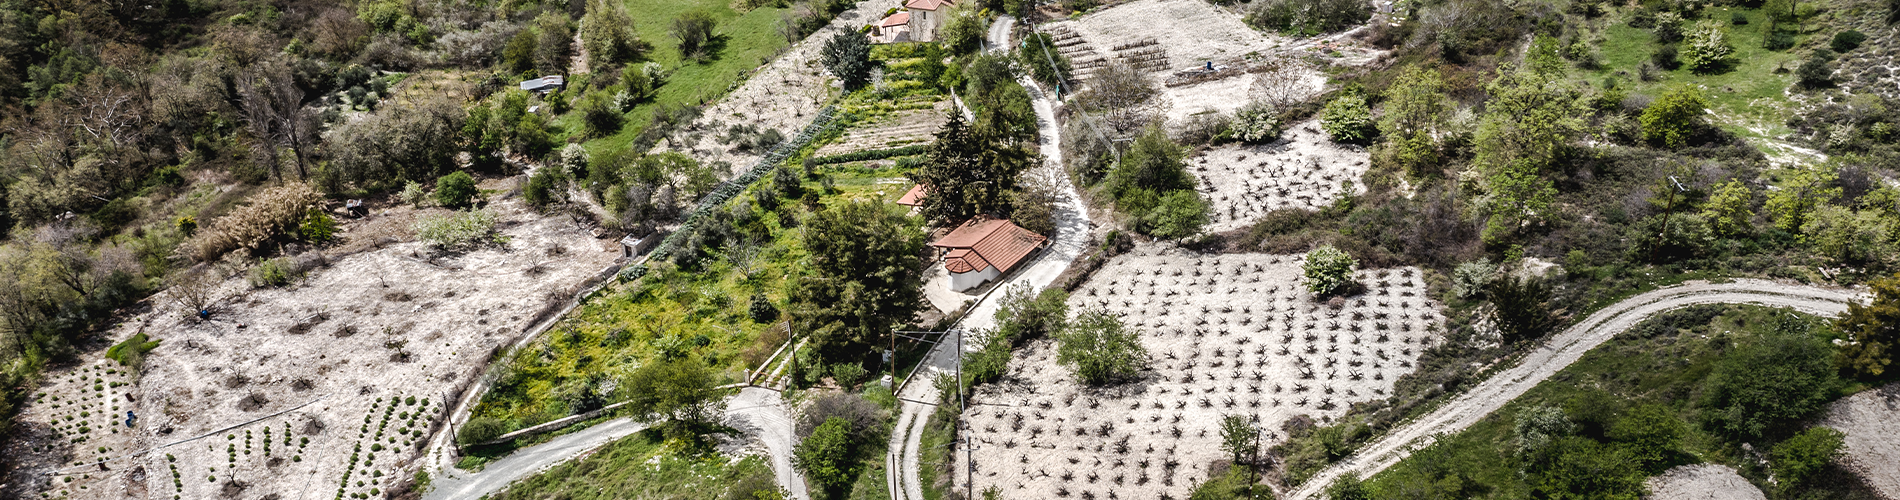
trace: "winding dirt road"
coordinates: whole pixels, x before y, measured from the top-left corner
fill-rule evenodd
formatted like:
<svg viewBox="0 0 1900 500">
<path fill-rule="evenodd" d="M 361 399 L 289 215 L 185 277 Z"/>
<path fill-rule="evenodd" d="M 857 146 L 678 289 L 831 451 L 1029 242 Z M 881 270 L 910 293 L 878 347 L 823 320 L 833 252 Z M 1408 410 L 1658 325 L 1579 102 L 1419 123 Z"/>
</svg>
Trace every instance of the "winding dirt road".
<svg viewBox="0 0 1900 500">
<path fill-rule="evenodd" d="M 1319 498 L 1323 489 L 1348 471 L 1368 478 L 1433 442 L 1435 435 L 1458 433 L 1576 361 L 1587 352 L 1616 335 L 1659 313 L 1699 304 L 1736 303 L 1788 308 L 1815 315 L 1833 315 L 1845 311 L 1847 302 L 1864 299 L 1849 291 L 1755 280 L 1738 280 L 1728 283 L 1691 282 L 1638 295 L 1606 307 L 1560 333 L 1511 368 L 1493 376 L 1434 411 L 1395 430 L 1313 477 L 1287 499 Z"/>
</svg>

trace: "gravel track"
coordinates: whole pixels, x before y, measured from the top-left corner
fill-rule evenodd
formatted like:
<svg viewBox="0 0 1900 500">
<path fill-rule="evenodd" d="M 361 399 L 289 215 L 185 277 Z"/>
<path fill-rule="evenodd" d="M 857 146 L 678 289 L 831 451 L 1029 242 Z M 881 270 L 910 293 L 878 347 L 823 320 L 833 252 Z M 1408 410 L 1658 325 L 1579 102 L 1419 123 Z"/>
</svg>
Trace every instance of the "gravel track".
<svg viewBox="0 0 1900 500">
<path fill-rule="evenodd" d="M 1695 281 L 1638 295 L 1604 308 L 1551 338 L 1545 345 L 1528 354 L 1517 365 L 1495 375 L 1436 410 L 1393 431 L 1316 475 L 1286 498 L 1294 499 L 1321 498 L 1320 491 L 1347 471 L 1367 478 L 1405 458 L 1411 451 L 1430 445 L 1436 435 L 1456 433 L 1475 423 L 1569 365 L 1611 337 L 1656 314 L 1697 304 L 1734 303 L 1793 308 L 1809 314 L 1832 315 L 1845 311 L 1847 302 L 1864 299 L 1850 291 L 1745 279 L 1719 284 Z"/>
</svg>

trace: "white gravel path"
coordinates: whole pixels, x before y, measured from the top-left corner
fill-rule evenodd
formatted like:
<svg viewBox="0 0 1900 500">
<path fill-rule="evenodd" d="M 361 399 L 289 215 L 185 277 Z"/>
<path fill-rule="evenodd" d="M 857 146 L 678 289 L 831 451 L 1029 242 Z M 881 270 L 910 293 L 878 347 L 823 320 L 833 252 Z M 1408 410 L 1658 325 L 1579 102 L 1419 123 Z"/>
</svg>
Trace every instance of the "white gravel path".
<svg viewBox="0 0 1900 500">
<path fill-rule="evenodd" d="M 1363 477 L 1370 477 L 1409 455 L 1411 451 L 1431 444 L 1435 435 L 1457 433 L 1505 405 L 1615 335 L 1658 313 L 1698 304 L 1738 303 L 1791 308 L 1810 314 L 1833 315 L 1845 311 L 1847 302 L 1865 299 L 1848 291 L 1746 279 L 1727 283 L 1691 282 L 1638 295 L 1604 308 L 1551 338 L 1546 344 L 1523 358 L 1516 366 L 1495 375 L 1436 410 L 1393 431 L 1344 460 L 1319 473 L 1286 498 L 1293 499 L 1321 498 L 1320 491 L 1347 471 Z"/>
</svg>

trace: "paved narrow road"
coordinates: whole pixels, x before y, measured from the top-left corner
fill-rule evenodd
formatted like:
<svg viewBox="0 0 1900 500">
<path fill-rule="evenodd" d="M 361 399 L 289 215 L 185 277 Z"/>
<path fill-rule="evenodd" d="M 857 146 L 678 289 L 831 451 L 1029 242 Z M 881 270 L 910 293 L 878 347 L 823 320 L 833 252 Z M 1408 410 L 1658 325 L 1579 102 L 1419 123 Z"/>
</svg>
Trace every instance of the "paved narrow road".
<svg viewBox="0 0 1900 500">
<path fill-rule="evenodd" d="M 617 419 L 596 425 L 580 431 L 558 437 L 546 443 L 521 449 L 508 456 L 490 463 L 480 472 L 468 472 L 446 466 L 440 470 L 431 490 L 424 495 L 425 500 L 455 500 L 479 498 L 500 490 L 512 482 L 581 455 L 616 439 L 630 435 L 644 429 L 645 425 L 626 419 Z"/>
<path fill-rule="evenodd" d="M 1290 499 L 1320 498 L 1323 489 L 1348 471 L 1368 478 L 1433 442 L 1436 435 L 1457 433 L 1495 411 L 1614 336 L 1659 313 L 1699 304 L 1734 303 L 1793 308 L 1809 314 L 1832 315 L 1845 311 L 1847 302 L 1863 300 L 1852 292 L 1808 286 L 1789 285 L 1759 280 L 1739 280 L 1729 283 L 1694 282 L 1641 294 L 1604 308 L 1551 338 L 1546 344 L 1522 359 L 1517 365 L 1495 375 L 1436 410 L 1397 429 L 1308 480 Z"/>
<path fill-rule="evenodd" d="M 1055 119 L 1053 103 L 1034 82 L 1024 79 L 1022 83 L 1032 96 L 1040 137 L 1039 150 L 1044 160 L 1036 174 L 1051 176 L 1063 187 L 1055 215 L 1057 231 L 1049 246 L 1031 261 L 992 289 L 998 291 L 1024 285 L 1039 291 L 1049 286 L 1087 246 L 1091 228 L 1086 209 L 1062 165 L 1058 125 Z M 956 338 L 947 338 L 933 349 L 899 393 L 903 399 L 899 418 L 892 434 L 887 459 L 887 480 L 893 500 L 924 500 L 919 471 L 921 436 L 934 406 L 917 402 L 935 400 L 938 393 L 933 383 L 939 374 L 954 373 L 958 356 Z M 982 344 L 981 333 L 995 327 L 994 316 L 999 307 L 1000 294 L 994 292 L 980 300 L 955 327 L 970 333 L 961 343 L 962 351 L 973 352 Z M 1000 15 L 992 26 L 988 43 L 992 51 L 1008 48 L 1008 27 L 1014 20 Z"/>
<path fill-rule="evenodd" d="M 647 425 L 624 418 L 607 421 L 577 432 L 556 437 L 547 442 L 518 450 L 506 457 L 489 464 L 480 472 L 469 472 L 449 467 L 443 468 L 431 491 L 424 495 L 425 500 L 454 500 L 478 498 L 500 491 L 511 483 L 580 456 L 615 440 L 643 430 Z M 803 477 L 789 465 L 793 440 L 793 423 L 778 393 L 767 389 L 748 387 L 728 399 L 725 423 L 763 444 L 779 484 L 787 490 L 795 500 L 810 500 Z"/>
</svg>

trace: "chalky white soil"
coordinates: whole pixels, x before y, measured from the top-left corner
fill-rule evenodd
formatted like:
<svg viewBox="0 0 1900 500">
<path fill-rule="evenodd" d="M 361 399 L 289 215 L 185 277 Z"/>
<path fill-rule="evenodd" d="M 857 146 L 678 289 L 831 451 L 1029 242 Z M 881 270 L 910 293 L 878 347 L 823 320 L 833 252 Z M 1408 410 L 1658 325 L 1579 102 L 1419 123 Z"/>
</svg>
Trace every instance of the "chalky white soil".
<svg viewBox="0 0 1900 500">
<path fill-rule="evenodd" d="M 1727 466 L 1714 464 L 1694 464 L 1675 467 L 1645 481 L 1651 493 L 1646 498 L 1653 500 L 1766 500 L 1763 492 Z"/>
<path fill-rule="evenodd" d="M 1138 0 L 1105 9 L 1073 20 L 1055 22 L 1042 25 L 1045 30 L 1072 29 L 1098 54 L 1114 55 L 1112 48 L 1151 39 L 1155 40 L 1166 50 L 1168 60 L 1164 73 L 1192 68 L 1210 60 L 1218 63 L 1252 54 L 1263 54 L 1288 42 L 1286 38 L 1253 29 L 1242 22 L 1241 14 L 1198 0 Z"/>
<path fill-rule="evenodd" d="M 1370 167 L 1369 154 L 1361 147 L 1336 144 L 1328 138 L 1315 119 L 1290 126 L 1279 141 L 1263 145 L 1230 145 L 1209 149 L 1188 160 L 1191 171 L 1200 181 L 1199 189 L 1212 205 L 1211 222 L 1207 230 L 1217 232 L 1247 227 L 1268 211 L 1280 209 L 1314 209 L 1330 205 L 1341 193 L 1342 181 L 1353 180 L 1355 194 L 1365 190 L 1360 178 Z"/>
<path fill-rule="evenodd" d="M 581 285 L 621 256 L 612 240 L 598 240 L 565 216 L 542 217 L 512 199 L 493 202 L 508 244 L 440 257 L 406 234 L 382 248 L 335 258 L 288 288 L 252 289 L 241 274 L 220 283 L 211 321 L 200 321 L 175 306 L 161 293 L 106 334 L 113 342 L 141 331 L 163 342 L 146 357 L 141 375 L 133 375 L 98 352 L 82 353 L 83 365 L 51 370 L 19 417 L 21 436 L 5 453 L 29 453 L 34 458 L 6 478 L 21 498 L 235 498 L 312 499 L 386 491 L 396 479 L 411 477 L 445 408 L 485 365 L 492 350 L 513 341 L 544 309 L 566 302 Z M 344 220 L 344 239 L 376 237 L 380 220 Z M 411 208 L 372 219 L 412 218 Z M 139 418 L 127 428 L 124 412 L 134 410 Z"/>
<path fill-rule="evenodd" d="M 1900 498 L 1900 384 L 1891 384 L 1879 388 L 1865 391 L 1833 403 L 1822 425 L 1845 432 L 1846 455 L 1839 463 L 1856 472 L 1868 485 L 1887 498 Z"/>
<path fill-rule="evenodd" d="M 1286 419 L 1301 414 L 1324 420 L 1341 415 L 1353 403 L 1386 397 L 1397 377 L 1410 372 L 1419 354 L 1439 339 L 1439 306 L 1424 296 L 1424 285 L 1416 268 L 1360 270 L 1357 277 L 1369 291 L 1346 299 L 1338 310 L 1318 302 L 1300 286 L 1301 256 L 1257 254 L 1205 255 L 1147 245 L 1106 265 L 1071 296 L 1071 311 L 1100 307 L 1117 315 L 1142 336 L 1151 364 L 1137 381 L 1098 390 L 1077 385 L 1069 368 L 1056 364 L 1053 340 L 1036 340 L 1015 353 L 1003 382 L 979 387 L 964 418 L 976 442 L 974 488 L 998 487 L 1006 498 L 1186 498 L 1193 484 L 1206 479 L 1209 462 L 1224 458 L 1218 428 L 1222 415 L 1237 414 L 1255 419 L 1268 447 L 1284 439 L 1279 430 Z"/>
</svg>

